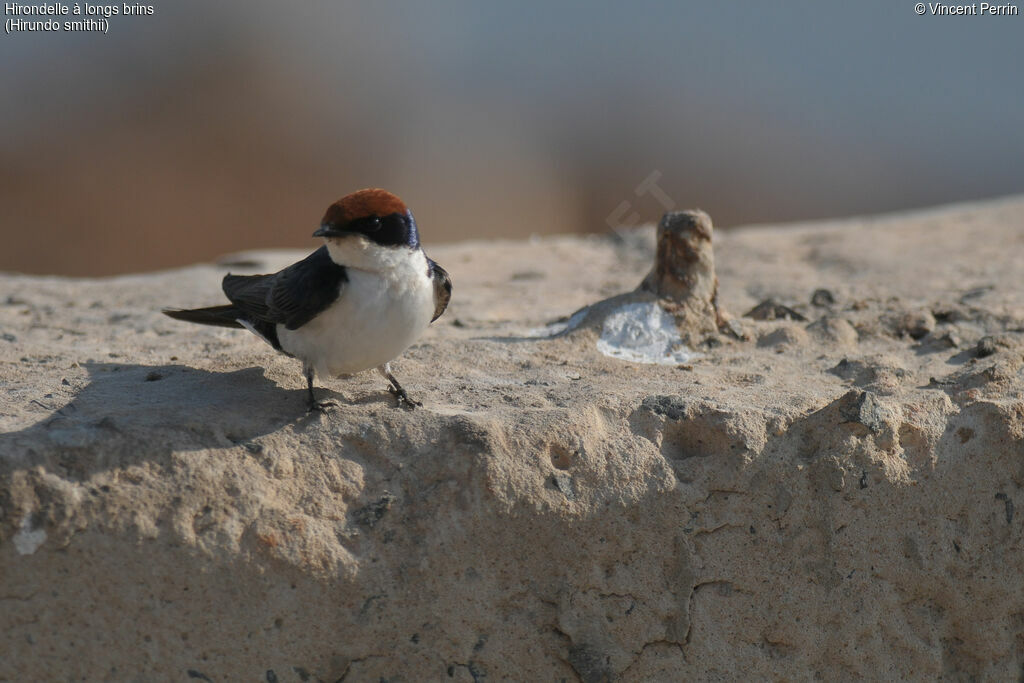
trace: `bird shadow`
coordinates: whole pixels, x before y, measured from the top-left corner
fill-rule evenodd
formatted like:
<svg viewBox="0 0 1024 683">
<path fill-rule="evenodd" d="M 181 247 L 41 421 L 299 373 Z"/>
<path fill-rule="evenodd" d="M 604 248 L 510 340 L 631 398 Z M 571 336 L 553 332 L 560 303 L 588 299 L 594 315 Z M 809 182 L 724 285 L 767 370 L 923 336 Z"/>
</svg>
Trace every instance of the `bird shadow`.
<svg viewBox="0 0 1024 683">
<path fill-rule="evenodd" d="M 166 459 L 174 452 L 244 446 L 255 452 L 254 440 L 292 424 L 301 429 L 321 416 L 306 413 L 305 389 L 285 389 L 266 377 L 260 367 L 218 373 L 182 365 L 146 365 L 91 362 L 84 365 L 89 375 L 88 384 L 69 402 L 59 408 L 34 401 L 38 405 L 53 410 L 48 416 L 21 430 L 0 434 L 0 466 L 21 468 L 42 465 L 61 468 L 71 478 L 85 479 L 96 472 L 146 461 Z M 342 399 L 340 394 L 318 387 L 318 398 Z"/>
</svg>

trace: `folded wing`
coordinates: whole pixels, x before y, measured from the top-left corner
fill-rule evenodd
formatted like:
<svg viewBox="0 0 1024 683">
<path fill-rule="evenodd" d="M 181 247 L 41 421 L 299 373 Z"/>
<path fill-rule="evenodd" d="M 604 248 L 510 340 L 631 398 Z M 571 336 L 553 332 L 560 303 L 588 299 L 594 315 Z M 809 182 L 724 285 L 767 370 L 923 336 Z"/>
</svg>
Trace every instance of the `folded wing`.
<svg viewBox="0 0 1024 683">
<path fill-rule="evenodd" d="M 331 260 L 326 247 L 322 247 L 306 258 L 274 274 L 245 276 L 227 274 L 222 283 L 223 291 L 238 311 L 248 320 L 255 322 L 282 324 L 289 330 L 297 329 L 311 320 L 336 300 L 347 279 L 346 269 Z"/>
<path fill-rule="evenodd" d="M 433 281 L 434 291 L 435 310 L 431 322 L 433 322 L 443 314 L 447 307 L 451 297 L 452 287 L 450 276 L 445 269 L 435 262 L 428 258 L 428 263 L 431 277 Z"/>
</svg>

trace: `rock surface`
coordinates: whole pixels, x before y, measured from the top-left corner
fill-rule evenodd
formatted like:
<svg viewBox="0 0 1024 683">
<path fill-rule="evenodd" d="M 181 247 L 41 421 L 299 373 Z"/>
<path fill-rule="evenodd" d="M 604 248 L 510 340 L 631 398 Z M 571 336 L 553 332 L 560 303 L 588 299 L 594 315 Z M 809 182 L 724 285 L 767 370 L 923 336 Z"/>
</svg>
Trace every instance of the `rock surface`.
<svg viewBox="0 0 1024 683">
<path fill-rule="evenodd" d="M 553 338 L 537 338 L 536 330 L 590 303 L 634 288 L 652 266 L 653 230 L 613 238 L 569 238 L 461 244 L 430 251 L 451 272 L 456 291 L 449 311 L 394 368 L 423 409 L 400 410 L 373 373 L 325 384 L 342 407 L 326 415 L 305 415 L 300 368 L 245 332 L 184 325 L 159 315 L 159 307 L 215 304 L 223 272 L 267 272 L 297 258 L 295 253 L 251 253 L 228 264 L 98 281 L 0 275 L 0 680 L 615 680 L 871 678 L 1017 678 L 1024 663 L 1024 198 L 899 215 L 716 234 L 719 303 L 735 317 L 770 298 L 808 320 L 735 318 L 750 340 L 709 337 L 690 366 L 638 365 L 606 357 L 594 350 L 598 331 L 588 325 Z"/>
</svg>

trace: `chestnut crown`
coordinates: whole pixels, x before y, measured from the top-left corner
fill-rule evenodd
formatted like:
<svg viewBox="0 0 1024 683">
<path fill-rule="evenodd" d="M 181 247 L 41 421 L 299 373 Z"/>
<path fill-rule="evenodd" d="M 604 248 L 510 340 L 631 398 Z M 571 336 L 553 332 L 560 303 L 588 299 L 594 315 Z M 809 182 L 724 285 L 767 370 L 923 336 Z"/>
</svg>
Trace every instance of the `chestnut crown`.
<svg viewBox="0 0 1024 683">
<path fill-rule="evenodd" d="M 349 194 L 332 204 L 324 214 L 320 227 L 313 235 L 327 238 L 360 235 L 372 242 L 384 246 L 417 248 L 419 244 L 418 230 L 412 213 L 396 195 L 379 188 L 368 188 Z"/>
</svg>

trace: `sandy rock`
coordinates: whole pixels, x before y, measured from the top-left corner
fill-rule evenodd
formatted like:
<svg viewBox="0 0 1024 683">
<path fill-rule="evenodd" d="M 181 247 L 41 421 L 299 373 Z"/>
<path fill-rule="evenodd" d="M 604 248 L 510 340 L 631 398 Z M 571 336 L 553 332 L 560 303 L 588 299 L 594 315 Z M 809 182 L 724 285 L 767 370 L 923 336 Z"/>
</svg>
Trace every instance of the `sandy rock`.
<svg viewBox="0 0 1024 683">
<path fill-rule="evenodd" d="M 722 314 L 717 304 L 718 282 L 715 272 L 714 261 L 712 220 L 708 214 L 698 210 L 665 213 L 656 230 L 654 264 L 641 285 L 641 289 L 652 292 L 670 307 L 688 341 L 718 330 L 722 325 Z"/>
<path fill-rule="evenodd" d="M 0 680 L 574 680 L 1016 678 L 1024 664 L 1024 542 L 1024 290 L 1024 200 L 1019 198 L 894 216 L 715 234 L 718 301 L 728 311 L 746 311 L 769 299 L 791 304 L 809 321 L 742 319 L 749 341 L 712 335 L 684 366 L 631 364 L 598 353 L 595 326 L 551 336 L 546 327 L 595 302 L 634 290 L 651 268 L 654 230 L 620 236 L 461 244 L 430 250 L 455 281 L 451 309 L 394 366 L 403 384 L 424 407 L 400 410 L 373 373 L 325 384 L 342 407 L 326 415 L 305 414 L 300 369 L 245 332 L 187 326 L 159 315 L 160 306 L 215 304 L 225 267 L 209 266 L 98 281 L 0 275 Z M 260 273 L 293 261 L 296 253 L 245 253 Z"/>
<path fill-rule="evenodd" d="M 763 335 L 759 338 L 757 343 L 759 347 L 770 347 L 775 348 L 777 352 L 781 353 L 790 347 L 807 345 L 810 339 L 807 331 L 802 327 L 798 325 L 782 325 L 774 330 Z"/>
</svg>

